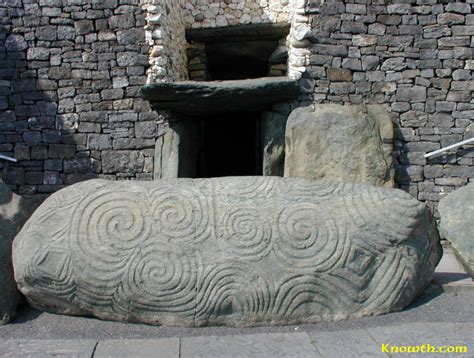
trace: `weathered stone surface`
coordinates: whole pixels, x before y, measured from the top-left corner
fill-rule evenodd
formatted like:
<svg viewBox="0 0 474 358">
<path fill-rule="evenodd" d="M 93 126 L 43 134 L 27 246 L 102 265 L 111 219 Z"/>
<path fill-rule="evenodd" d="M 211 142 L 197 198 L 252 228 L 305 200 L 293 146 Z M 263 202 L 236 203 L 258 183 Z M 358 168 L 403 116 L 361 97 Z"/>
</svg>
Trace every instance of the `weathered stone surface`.
<svg viewBox="0 0 474 358">
<path fill-rule="evenodd" d="M 0 325 L 8 323 L 15 316 L 17 306 L 20 300 L 20 296 L 17 290 L 13 277 L 13 270 L 11 262 L 11 254 L 12 242 L 15 236 L 20 230 L 22 226 L 27 220 L 33 211 L 39 204 L 38 199 L 25 198 L 12 193 L 8 187 L 0 180 Z"/>
<path fill-rule="evenodd" d="M 285 130 L 288 117 L 276 112 L 264 112 L 262 116 L 261 127 L 261 144 L 263 149 L 262 172 L 263 176 L 283 176 L 284 170 L 284 161 L 285 153 L 284 155 L 285 143 Z"/>
<path fill-rule="evenodd" d="M 439 207 L 438 207 L 441 219 L 440 226 L 441 235 L 445 237 L 451 244 L 469 274 L 474 278 L 474 187 L 474 183 L 471 183 L 459 189 L 440 200 Z"/>
<path fill-rule="evenodd" d="M 310 108 L 298 108 L 291 113 L 287 123 L 285 157 L 285 177 L 301 177 L 309 179 L 324 179 L 366 183 L 381 186 L 393 187 L 392 157 L 393 125 L 388 115 L 380 105 L 368 106 L 366 111 L 360 106 L 327 105 L 316 105 L 314 111 Z"/>
<path fill-rule="evenodd" d="M 198 121 L 186 120 L 176 120 L 171 122 L 169 127 L 165 134 L 156 140 L 155 151 L 154 179 L 190 178 L 196 177 L 198 168 L 197 167 L 199 152 L 196 148 L 200 146 L 200 124 Z"/>
<path fill-rule="evenodd" d="M 249 24 L 226 27 L 199 29 L 186 29 L 186 38 L 188 42 L 194 41 L 207 43 L 227 41 L 228 42 L 236 42 L 258 40 L 256 41 L 273 40 L 279 40 L 285 37 L 290 32 L 290 25 L 287 23 L 278 23 L 270 24 Z"/>
<path fill-rule="evenodd" d="M 173 325 L 198 326 L 209 324 L 244 325 L 271 324 L 288 324 L 360 317 L 402 309 L 420 292 L 432 277 L 440 256 L 440 246 L 435 224 L 424 206 L 405 192 L 357 184 L 271 177 L 228 177 L 230 178 L 159 180 L 152 182 L 115 182 L 96 180 L 76 184 L 54 194 L 40 207 L 15 239 L 13 253 L 16 280 L 20 289 L 34 307 L 58 313 L 95 316 L 103 319 Z"/>
<path fill-rule="evenodd" d="M 186 81 L 182 82 L 157 83 L 144 86 L 141 91 L 144 98 L 149 101 L 154 109 L 159 110 L 170 109 L 176 112 L 191 115 L 202 115 L 208 113 L 235 112 L 261 110 L 271 104 L 282 102 L 297 97 L 300 91 L 298 83 L 285 77 L 273 77 L 244 80 L 201 82 Z"/>
</svg>

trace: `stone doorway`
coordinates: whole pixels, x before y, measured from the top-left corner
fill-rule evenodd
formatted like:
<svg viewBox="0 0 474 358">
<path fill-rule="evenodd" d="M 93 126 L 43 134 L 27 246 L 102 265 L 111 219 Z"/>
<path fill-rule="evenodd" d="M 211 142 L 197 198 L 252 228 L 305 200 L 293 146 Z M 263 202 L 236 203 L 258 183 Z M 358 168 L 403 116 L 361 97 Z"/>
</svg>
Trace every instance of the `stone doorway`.
<svg viewBox="0 0 474 358">
<path fill-rule="evenodd" d="M 223 28 L 186 29 L 188 69 L 190 81 L 163 82 L 150 84 L 142 88 L 142 94 L 151 104 L 154 109 L 171 111 L 169 122 L 170 130 L 157 142 L 155 154 L 155 178 L 201 178 L 231 176 L 283 175 L 283 146 L 286 117 L 289 113 L 273 109 L 274 105 L 284 103 L 297 97 L 300 91 L 296 81 L 287 77 L 288 48 L 286 40 L 291 26 L 285 23 L 242 25 Z"/>
<path fill-rule="evenodd" d="M 262 175 L 260 140 L 260 119 L 262 114 L 258 112 L 244 112 L 242 113 L 224 113 L 201 120 L 201 138 L 200 153 L 198 161 L 197 177 L 206 178 L 228 176 L 239 176 Z"/>
</svg>

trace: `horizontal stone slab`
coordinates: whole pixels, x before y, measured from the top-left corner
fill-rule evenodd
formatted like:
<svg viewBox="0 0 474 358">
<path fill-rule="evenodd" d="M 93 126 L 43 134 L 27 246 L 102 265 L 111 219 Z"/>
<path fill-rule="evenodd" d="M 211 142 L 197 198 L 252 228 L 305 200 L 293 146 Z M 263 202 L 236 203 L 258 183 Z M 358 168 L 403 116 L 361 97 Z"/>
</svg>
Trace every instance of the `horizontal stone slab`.
<svg viewBox="0 0 474 358">
<path fill-rule="evenodd" d="M 296 98 L 300 92 L 298 82 L 284 77 L 272 77 L 243 80 L 200 82 L 189 81 L 157 83 L 144 86 L 141 90 L 143 98 L 149 101 L 155 110 L 171 110 L 193 116 L 211 113 L 256 111 L 264 109 L 270 105 Z"/>
<path fill-rule="evenodd" d="M 228 178 L 159 180 L 152 182 L 114 182 L 95 180 L 75 184 L 50 196 L 34 214 L 15 239 L 13 250 L 15 277 L 19 288 L 33 307 L 62 314 L 89 315 L 104 319 L 153 324 L 196 326 L 215 324 L 230 325 L 295 324 L 360 317 L 400 310 L 411 302 L 432 278 L 434 269 L 440 258 L 439 240 L 434 222 L 423 205 L 404 192 L 362 185 L 275 177 L 230 177 Z"/>
<path fill-rule="evenodd" d="M 189 43 L 194 41 L 204 43 L 225 42 L 259 41 L 280 40 L 286 37 L 290 31 L 290 23 L 270 23 L 268 24 L 249 24 L 215 28 L 195 29 L 186 29 L 186 38 Z"/>
</svg>

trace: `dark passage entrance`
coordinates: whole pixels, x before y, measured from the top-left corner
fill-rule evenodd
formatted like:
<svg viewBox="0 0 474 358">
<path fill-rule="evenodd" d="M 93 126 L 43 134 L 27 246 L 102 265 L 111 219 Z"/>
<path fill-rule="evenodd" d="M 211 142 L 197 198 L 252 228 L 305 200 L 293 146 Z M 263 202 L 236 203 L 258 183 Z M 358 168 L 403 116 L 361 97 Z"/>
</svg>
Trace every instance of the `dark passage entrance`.
<svg viewBox="0 0 474 358">
<path fill-rule="evenodd" d="M 226 113 L 217 116 L 204 119 L 201 122 L 201 148 L 198 169 L 198 177 L 245 176 L 262 174 L 259 138 L 259 120 L 262 114 L 258 112 L 242 112 L 238 113 Z"/>
<path fill-rule="evenodd" d="M 232 80 L 256 78 L 268 76 L 270 66 L 269 59 L 272 54 L 278 46 L 278 41 L 249 41 L 245 42 L 225 43 L 214 43 L 206 45 L 206 52 L 208 64 L 208 68 L 210 80 Z"/>
</svg>

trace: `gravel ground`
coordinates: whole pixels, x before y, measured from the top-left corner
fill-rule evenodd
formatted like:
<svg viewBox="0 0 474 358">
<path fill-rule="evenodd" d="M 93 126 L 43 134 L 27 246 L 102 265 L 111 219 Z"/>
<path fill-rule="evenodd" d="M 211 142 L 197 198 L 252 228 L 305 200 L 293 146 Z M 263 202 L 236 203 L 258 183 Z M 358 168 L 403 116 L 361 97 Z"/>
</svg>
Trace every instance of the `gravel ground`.
<svg viewBox="0 0 474 358">
<path fill-rule="evenodd" d="M 28 307 L 23 307 L 17 318 L 12 324 L 0 327 L 0 339 L 92 339 L 96 340 L 115 339 L 124 339 L 203 336 L 214 335 L 218 336 L 227 335 L 285 332 L 301 332 L 334 331 L 395 325 L 416 322 L 447 322 L 474 323 L 474 292 L 452 293 L 444 293 L 436 286 L 432 286 L 404 311 L 375 317 L 369 317 L 355 320 L 296 326 L 283 326 L 244 328 L 210 327 L 200 328 L 157 327 L 137 324 L 126 324 L 114 322 L 101 321 L 93 318 L 73 317 L 50 314 L 34 310 Z"/>
</svg>

